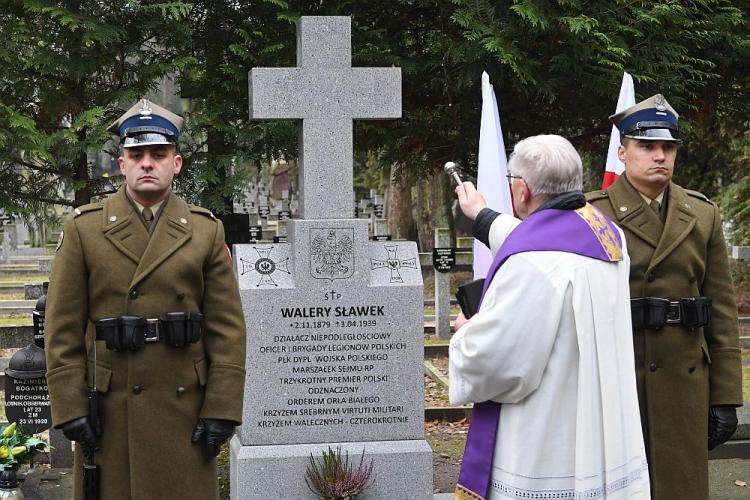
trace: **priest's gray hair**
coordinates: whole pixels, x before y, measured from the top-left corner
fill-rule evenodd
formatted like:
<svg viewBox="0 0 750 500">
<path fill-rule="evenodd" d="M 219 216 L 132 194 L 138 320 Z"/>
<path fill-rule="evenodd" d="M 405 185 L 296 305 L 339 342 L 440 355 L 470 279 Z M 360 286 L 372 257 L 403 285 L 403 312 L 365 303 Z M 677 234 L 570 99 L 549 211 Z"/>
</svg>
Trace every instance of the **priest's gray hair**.
<svg viewBox="0 0 750 500">
<path fill-rule="evenodd" d="M 563 193 L 582 190 L 582 161 L 576 150 L 569 141 L 558 135 L 537 135 L 522 140 L 516 144 L 508 163 L 509 174 L 521 177 L 527 184 L 532 196 L 550 198 Z"/>
</svg>

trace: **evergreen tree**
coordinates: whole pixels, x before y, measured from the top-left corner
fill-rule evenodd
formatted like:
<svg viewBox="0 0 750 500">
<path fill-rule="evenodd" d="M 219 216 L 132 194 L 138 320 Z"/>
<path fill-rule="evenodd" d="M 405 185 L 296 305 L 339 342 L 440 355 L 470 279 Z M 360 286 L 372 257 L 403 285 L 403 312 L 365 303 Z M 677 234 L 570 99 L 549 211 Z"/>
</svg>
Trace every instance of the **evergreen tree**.
<svg viewBox="0 0 750 500">
<path fill-rule="evenodd" d="M 39 214 L 41 203 L 76 206 L 88 203 L 91 197 L 111 192 L 112 186 L 107 179 L 93 178 L 94 162 L 92 152 L 99 151 L 110 136 L 106 128 L 126 107 L 153 88 L 164 75 L 179 69 L 182 62 L 169 48 L 181 45 L 187 34 L 182 24 L 189 11 L 189 5 L 179 1 L 168 2 L 115 0 L 106 2 L 95 0 L 1 0 L 0 5 L 0 36 L 4 41 L 0 48 L 0 191 L 3 195 L 2 204 L 7 210 Z"/>
</svg>

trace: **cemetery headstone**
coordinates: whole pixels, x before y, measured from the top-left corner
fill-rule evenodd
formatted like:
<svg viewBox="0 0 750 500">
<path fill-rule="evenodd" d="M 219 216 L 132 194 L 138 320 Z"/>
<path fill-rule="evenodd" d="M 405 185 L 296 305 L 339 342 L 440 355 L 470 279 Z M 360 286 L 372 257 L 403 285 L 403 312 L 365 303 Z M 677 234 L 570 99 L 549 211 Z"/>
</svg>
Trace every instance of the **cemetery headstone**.
<svg viewBox="0 0 750 500">
<path fill-rule="evenodd" d="M 268 218 L 270 214 L 270 206 L 268 205 L 260 205 L 259 208 L 259 216 L 264 219 L 268 219 Z"/>
<path fill-rule="evenodd" d="M 17 253 L 19 244 L 18 224 L 14 221 L 4 227 L 4 231 L 7 239 L 8 239 L 9 251 L 10 251 L 9 256 L 12 254 Z"/>
<path fill-rule="evenodd" d="M 255 225 L 253 226 L 249 226 L 248 232 L 249 236 L 250 242 L 258 242 L 262 240 L 262 236 L 263 232 L 262 230 L 262 226 Z"/>
<path fill-rule="evenodd" d="M 388 226 L 387 219 L 374 219 L 372 222 L 374 240 L 379 241 L 385 241 L 387 236 L 387 241 L 391 239 L 388 233 Z"/>
<path fill-rule="evenodd" d="M 451 317 L 450 306 L 451 297 L 450 290 L 450 274 L 442 271 L 435 266 L 434 278 L 435 298 L 435 328 L 439 339 L 449 339 L 451 336 L 450 315 Z M 450 243 L 450 231 L 446 228 L 436 228 L 434 238 L 434 247 L 437 249 L 447 248 Z M 455 251 L 454 253 L 454 263 L 455 261 Z"/>
<path fill-rule="evenodd" d="M 230 481 L 231 499 L 266 498 L 316 499 L 304 481 L 309 458 L 338 447 L 354 460 L 364 452 L 365 462 L 373 461 L 375 482 L 361 499 L 403 498 L 432 499 L 432 453 L 424 438 L 422 281 L 416 245 L 412 242 L 368 242 L 368 221 L 353 218 L 352 143 L 352 118 L 400 117 L 400 71 L 394 68 L 350 68 L 351 30 L 349 17 L 302 17 L 298 26 L 298 68 L 253 69 L 250 77 L 252 118 L 292 118 L 303 119 L 300 150 L 301 218 L 288 221 L 288 243 L 236 245 L 234 262 L 248 328 L 246 388 L 243 421 L 231 443 Z"/>
<path fill-rule="evenodd" d="M 0 260 L 5 261 L 9 260 L 10 254 L 10 239 L 9 235 L 6 231 L 6 227 L 0 226 L 0 237 L 2 241 L 0 248 Z"/>
<path fill-rule="evenodd" d="M 33 433 L 38 433 L 48 429 L 52 426 L 50 402 L 46 379 L 46 367 L 44 350 L 34 344 L 30 345 L 17 351 L 10 359 L 8 367 L 5 371 L 5 411 L 9 422 L 14 422 L 27 427 Z"/>
</svg>

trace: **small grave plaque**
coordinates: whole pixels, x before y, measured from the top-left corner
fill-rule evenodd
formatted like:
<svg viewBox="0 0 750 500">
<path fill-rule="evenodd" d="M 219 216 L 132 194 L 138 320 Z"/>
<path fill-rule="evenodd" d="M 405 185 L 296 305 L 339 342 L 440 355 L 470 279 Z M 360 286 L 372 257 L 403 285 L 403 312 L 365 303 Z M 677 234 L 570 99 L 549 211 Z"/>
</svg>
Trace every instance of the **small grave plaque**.
<svg viewBox="0 0 750 500">
<path fill-rule="evenodd" d="M 456 260 L 456 249 L 451 247 L 452 248 L 433 248 L 433 266 L 435 270 L 445 273 L 449 272 L 454 268 Z"/>
<path fill-rule="evenodd" d="M 42 377 L 33 379 L 17 379 L 6 375 L 5 380 L 5 410 L 8 421 L 28 427 L 32 433 L 39 433 L 52 427 L 50 402 L 46 379 Z"/>
<path fill-rule="evenodd" d="M 250 242 L 256 242 L 261 240 L 262 238 L 262 226 L 250 226 L 248 230 Z"/>
<path fill-rule="evenodd" d="M 391 241 L 392 239 L 391 235 L 376 235 L 372 237 L 372 241 L 376 241 L 380 242 L 385 241 Z"/>
<path fill-rule="evenodd" d="M 268 205 L 260 205 L 259 208 L 259 216 L 262 218 L 266 219 L 269 217 L 270 213 L 270 206 Z"/>
<path fill-rule="evenodd" d="M 377 204 L 373 205 L 373 212 L 376 218 L 383 218 L 384 216 L 384 205 L 382 204 Z"/>
<path fill-rule="evenodd" d="M 287 220 L 291 218 L 291 212 L 288 210 L 282 210 L 281 212 L 280 210 L 278 216 L 279 220 Z"/>
<path fill-rule="evenodd" d="M 287 241 L 287 236 L 274 236 L 273 238 L 273 242 L 276 243 L 286 243 Z"/>
</svg>

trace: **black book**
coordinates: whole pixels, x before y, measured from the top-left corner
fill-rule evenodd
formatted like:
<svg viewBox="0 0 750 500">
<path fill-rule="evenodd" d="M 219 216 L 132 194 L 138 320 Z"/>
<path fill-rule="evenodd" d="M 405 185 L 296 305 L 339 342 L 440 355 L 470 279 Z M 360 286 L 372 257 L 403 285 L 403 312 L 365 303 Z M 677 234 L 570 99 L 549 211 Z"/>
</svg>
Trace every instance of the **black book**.
<svg viewBox="0 0 750 500">
<path fill-rule="evenodd" d="M 484 279 L 476 279 L 458 287 L 458 290 L 456 296 L 458 303 L 464 315 L 467 319 L 473 316 L 478 311 L 484 285 Z"/>
</svg>

